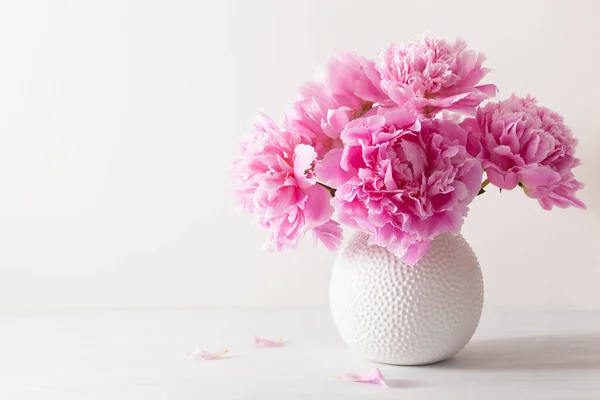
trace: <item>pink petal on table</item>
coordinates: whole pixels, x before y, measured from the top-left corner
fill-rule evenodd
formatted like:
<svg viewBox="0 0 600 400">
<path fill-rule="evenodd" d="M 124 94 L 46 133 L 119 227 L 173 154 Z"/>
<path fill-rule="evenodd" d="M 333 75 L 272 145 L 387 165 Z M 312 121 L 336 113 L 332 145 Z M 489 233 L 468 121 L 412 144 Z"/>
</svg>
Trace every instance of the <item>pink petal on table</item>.
<svg viewBox="0 0 600 400">
<path fill-rule="evenodd" d="M 223 358 L 228 352 L 228 349 L 220 353 L 215 353 L 209 352 L 202 350 L 197 344 L 194 349 L 188 354 L 188 359 L 193 360 L 214 360 Z"/>
<path fill-rule="evenodd" d="M 374 369 L 364 374 L 354 374 L 350 373 L 341 375 L 339 379 L 343 381 L 363 383 L 367 383 L 376 384 L 384 386 L 388 386 L 381 372 L 378 368 L 374 368 Z"/>
<path fill-rule="evenodd" d="M 285 342 L 281 339 L 272 340 L 268 339 L 260 338 L 256 336 L 254 336 L 254 342 L 257 347 L 269 348 L 280 347 L 285 345 Z"/>
</svg>

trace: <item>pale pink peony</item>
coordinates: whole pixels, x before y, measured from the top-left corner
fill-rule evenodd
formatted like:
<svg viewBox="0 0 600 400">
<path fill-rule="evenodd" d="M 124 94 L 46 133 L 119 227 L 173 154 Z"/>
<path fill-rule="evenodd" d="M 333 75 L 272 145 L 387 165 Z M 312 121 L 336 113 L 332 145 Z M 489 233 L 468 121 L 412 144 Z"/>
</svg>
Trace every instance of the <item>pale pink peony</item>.
<svg viewBox="0 0 600 400">
<path fill-rule="evenodd" d="M 335 109 L 327 109 L 315 98 L 311 97 L 300 100 L 294 103 L 285 115 L 284 126 L 287 131 L 297 133 L 302 136 L 303 141 L 312 145 L 317 153 L 318 157 L 323 157 L 327 152 L 333 148 L 341 147 L 342 143 L 339 137 L 340 132 L 349 121 L 354 118 L 354 112 L 348 107 L 339 106 Z"/>
<path fill-rule="evenodd" d="M 280 250 L 294 247 L 307 231 L 313 229 L 315 236 L 323 242 L 328 249 L 333 250 L 338 247 L 341 241 L 341 229 L 335 229 L 337 223 L 331 220 L 333 208 L 330 204 L 331 195 L 328 190 L 317 184 L 313 171 L 317 155 L 313 147 L 303 142 L 303 138 L 299 134 L 280 130 L 274 122 L 266 115 L 259 115 L 255 120 L 253 130 L 245 137 L 242 148 L 242 156 L 234 162 L 233 168 L 235 192 L 243 209 L 256 215 L 260 224 L 270 229 L 271 233 L 265 247 L 270 250 Z"/>
<path fill-rule="evenodd" d="M 339 223 L 333 220 L 330 220 L 324 224 L 317 226 L 312 230 L 315 241 L 321 241 L 328 250 L 333 251 L 337 250 L 340 246 L 343 235 L 342 228 Z"/>
<path fill-rule="evenodd" d="M 299 133 L 315 148 L 319 157 L 324 156 L 330 149 L 342 146 L 339 135 L 349 121 L 362 115 L 369 111 L 375 103 L 390 101 L 380 88 L 380 77 L 374 62 L 350 52 L 344 52 L 340 51 L 337 58 L 331 59 L 327 65 L 321 79 L 308 82 L 300 89 L 300 100 L 294 103 L 291 108 L 286 114 L 284 121 L 284 126 L 286 130 Z"/>
<path fill-rule="evenodd" d="M 489 69 L 482 67 L 486 56 L 468 49 L 464 41 L 447 42 L 439 39 L 426 37 L 406 45 L 393 45 L 382 51 L 378 63 L 349 52 L 341 52 L 327 64 L 320 79 L 309 82 L 301 88 L 299 98 L 286 113 L 282 130 L 265 115 L 257 116 L 253 129 L 244 140 L 241 157 L 234 163 L 235 189 L 243 209 L 256 215 L 259 223 L 271 231 L 265 248 L 276 250 L 294 247 L 309 231 L 331 251 L 341 244 L 342 227 L 332 219 L 335 210 L 339 222 L 369 234 L 371 244 L 384 246 L 410 264 L 415 264 L 427 251 L 433 239 L 446 231 L 458 233 L 472 201 L 480 190 L 484 168 L 490 182 L 507 190 L 521 185 L 527 195 L 538 200 L 543 208 L 575 206 L 586 208 L 574 195 L 583 185 L 575 179 L 571 170 L 581 163 L 574 155 L 576 141 L 558 114 L 538 105 L 529 97 L 522 99 L 513 95 L 510 99 L 480 107 L 481 102 L 497 94 L 496 85 L 479 85 Z"/>
<path fill-rule="evenodd" d="M 340 136 L 345 144 L 344 150 L 333 150 L 316 169 L 320 181 L 337 188 L 332 204 L 335 206 L 340 222 L 370 234 L 370 243 L 386 247 L 410 264 L 416 263 L 426 252 L 433 238 L 447 230 L 458 234 L 469 205 L 480 190 L 482 174 L 480 163 L 466 151 L 467 132 L 454 122 L 442 120 L 420 120 L 415 112 L 403 109 L 396 109 L 354 120 L 348 124 Z"/>
<path fill-rule="evenodd" d="M 546 108 L 538 105 L 533 97 L 520 98 L 514 95 L 508 99 L 500 102 L 490 103 L 478 110 L 476 120 L 468 119 L 463 124 L 471 130 L 471 135 L 469 151 L 480 159 L 491 183 L 503 189 L 514 189 L 519 183 L 529 197 L 537 199 L 542 207 L 549 210 L 554 206 L 564 208 L 570 206 L 585 208 L 584 204 L 574 195 L 584 185 L 575 179 L 572 169 L 581 163 L 574 155 L 577 141 L 573 136 L 571 130 L 564 124 L 562 116 Z"/>
<path fill-rule="evenodd" d="M 381 87 L 390 98 L 400 106 L 409 105 L 416 108 L 420 112 L 430 116 L 444 109 L 458 111 L 471 115 L 475 115 L 475 108 L 484 100 L 495 95 L 497 91 L 496 85 L 484 85 L 476 86 L 479 82 L 490 70 L 481 66 L 486 56 L 468 49 L 465 41 L 459 40 L 452 44 L 438 38 L 424 37 L 420 40 L 406 44 L 394 44 L 381 52 L 377 68 L 381 75 Z"/>
<path fill-rule="evenodd" d="M 356 112 L 360 112 L 366 102 L 377 103 L 383 103 L 389 100 L 388 96 L 383 92 L 380 86 L 381 78 L 374 62 L 352 52 L 338 51 L 338 57 L 330 60 L 325 69 L 324 74 L 323 83 L 335 101 L 344 106 L 350 107 Z"/>
</svg>

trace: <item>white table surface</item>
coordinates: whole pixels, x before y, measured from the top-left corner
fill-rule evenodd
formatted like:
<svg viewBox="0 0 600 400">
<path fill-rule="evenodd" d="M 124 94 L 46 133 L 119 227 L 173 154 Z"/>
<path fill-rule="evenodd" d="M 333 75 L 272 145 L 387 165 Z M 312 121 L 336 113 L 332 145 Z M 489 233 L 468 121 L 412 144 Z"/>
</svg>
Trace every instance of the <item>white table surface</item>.
<svg viewBox="0 0 600 400">
<path fill-rule="evenodd" d="M 458 355 L 447 362 L 425 367 L 400 367 L 376 364 L 362 359 L 346 347 L 338 336 L 326 309 L 146 310 L 97 310 L 0 313 L 0 400 L 33 399 L 128 399 L 204 399 L 208 400 L 233 399 L 289 400 L 300 399 L 481 399 L 600 399 L 600 312 L 532 309 L 486 308 L 474 340 Z M 367 371 L 376 366 L 380 368 L 393 388 L 337 381 L 334 376 L 341 373 Z M 234 357 L 215 361 L 191 361 L 185 357 L 196 342 L 215 351 L 227 348 Z M 266 337 L 283 338 L 289 341 L 286 347 L 270 349 L 255 349 L 251 340 L 254 333 Z"/>
</svg>

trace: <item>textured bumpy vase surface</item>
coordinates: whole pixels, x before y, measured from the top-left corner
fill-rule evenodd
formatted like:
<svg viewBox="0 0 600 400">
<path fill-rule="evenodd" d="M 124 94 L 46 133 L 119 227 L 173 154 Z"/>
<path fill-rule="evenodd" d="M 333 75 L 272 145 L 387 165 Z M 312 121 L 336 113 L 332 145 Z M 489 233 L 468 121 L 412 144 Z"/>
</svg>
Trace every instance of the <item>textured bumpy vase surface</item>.
<svg viewBox="0 0 600 400">
<path fill-rule="evenodd" d="M 402 365 L 419 365 L 435 363 L 451 357 L 463 348 L 471 338 L 479 322 L 483 303 L 483 284 L 481 271 L 476 257 L 469 245 L 461 235 L 442 234 L 435 239 L 426 255 L 414 266 L 408 266 L 397 257 L 382 247 L 368 245 L 368 234 L 356 233 L 338 256 L 332 274 L 330 292 L 330 304 L 334 321 L 341 336 L 347 344 L 368 359 L 383 363 Z"/>
</svg>

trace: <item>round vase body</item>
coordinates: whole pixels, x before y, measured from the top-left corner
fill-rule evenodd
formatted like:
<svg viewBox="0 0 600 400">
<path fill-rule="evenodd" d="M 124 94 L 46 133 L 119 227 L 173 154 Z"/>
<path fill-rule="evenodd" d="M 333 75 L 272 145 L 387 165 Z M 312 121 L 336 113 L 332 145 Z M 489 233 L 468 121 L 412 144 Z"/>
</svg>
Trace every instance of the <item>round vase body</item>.
<svg viewBox="0 0 600 400">
<path fill-rule="evenodd" d="M 401 365 L 421 365 L 435 363 L 451 357 L 463 348 L 471 338 L 479 322 L 483 304 L 483 285 L 482 274 L 475 254 L 462 236 L 446 233 L 437 237 L 424 257 L 414 266 L 405 265 L 401 259 L 382 247 L 368 244 L 369 235 L 357 232 L 337 257 L 332 274 L 330 286 L 330 303 L 333 319 L 342 338 L 351 347 L 368 359 L 382 363 Z"/>
</svg>

